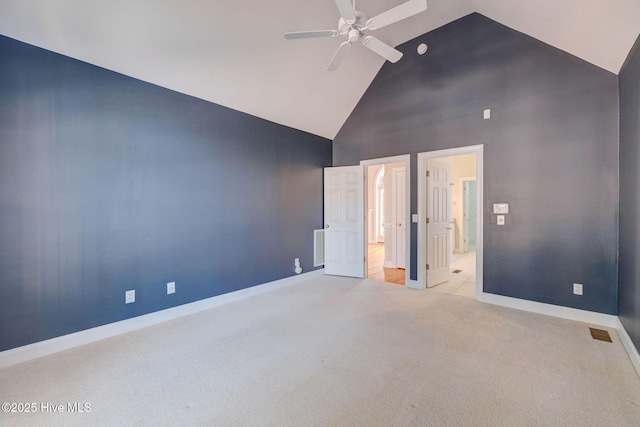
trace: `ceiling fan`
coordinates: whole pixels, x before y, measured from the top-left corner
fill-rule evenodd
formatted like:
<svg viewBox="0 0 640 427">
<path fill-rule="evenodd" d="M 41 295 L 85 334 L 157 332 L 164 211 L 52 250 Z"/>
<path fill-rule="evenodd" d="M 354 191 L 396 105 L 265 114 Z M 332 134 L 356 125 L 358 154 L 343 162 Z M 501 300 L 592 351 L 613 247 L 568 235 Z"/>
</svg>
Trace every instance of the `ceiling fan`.
<svg viewBox="0 0 640 427">
<path fill-rule="evenodd" d="M 355 0 L 351 4 L 351 0 L 334 0 L 342 17 L 338 20 L 338 30 L 328 30 L 293 32 L 284 33 L 285 39 L 296 39 L 307 38 L 344 36 L 348 39 L 341 44 L 327 67 L 327 71 L 335 71 L 343 60 L 349 47 L 361 38 L 364 45 L 371 50 L 393 63 L 397 62 L 404 54 L 376 38 L 365 33 L 381 28 L 412 16 L 426 10 L 427 6 L 426 0 L 410 0 L 398 6 L 369 19 L 366 14 L 355 9 Z"/>
</svg>

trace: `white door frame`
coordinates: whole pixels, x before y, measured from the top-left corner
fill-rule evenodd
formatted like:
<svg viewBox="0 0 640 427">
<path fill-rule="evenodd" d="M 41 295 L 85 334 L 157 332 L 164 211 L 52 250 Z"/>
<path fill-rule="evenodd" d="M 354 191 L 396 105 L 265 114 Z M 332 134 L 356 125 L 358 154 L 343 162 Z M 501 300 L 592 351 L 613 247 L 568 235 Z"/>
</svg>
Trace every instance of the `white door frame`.
<svg viewBox="0 0 640 427">
<path fill-rule="evenodd" d="M 454 156 L 468 154 L 476 154 L 477 207 L 476 252 L 476 300 L 482 300 L 483 288 L 483 180 L 483 145 L 470 146 L 419 153 L 418 156 L 418 219 L 418 249 L 417 253 L 418 257 L 418 270 L 417 268 L 418 289 L 426 289 L 426 270 L 425 268 L 427 256 L 426 245 L 426 216 L 427 210 L 426 183 L 426 179 L 427 164 L 428 160 L 433 158 Z"/>
<path fill-rule="evenodd" d="M 410 196 L 410 155 L 403 155 L 365 160 L 361 160 L 360 165 L 364 165 L 365 183 L 368 183 L 368 166 L 392 163 L 404 163 L 405 171 L 405 195 Z M 411 226 L 405 227 L 405 255 L 406 259 L 405 278 L 405 286 L 411 287 L 410 272 L 410 234 Z M 405 197 L 405 224 L 411 224 L 410 201 L 411 197 Z M 368 255 L 365 262 L 365 274 L 368 274 Z M 368 215 L 365 215 L 365 229 L 368 229 Z M 367 191 L 365 194 L 364 207 L 368 206 L 367 197 Z M 367 252 L 367 240 L 365 240 L 365 255 Z"/>
</svg>

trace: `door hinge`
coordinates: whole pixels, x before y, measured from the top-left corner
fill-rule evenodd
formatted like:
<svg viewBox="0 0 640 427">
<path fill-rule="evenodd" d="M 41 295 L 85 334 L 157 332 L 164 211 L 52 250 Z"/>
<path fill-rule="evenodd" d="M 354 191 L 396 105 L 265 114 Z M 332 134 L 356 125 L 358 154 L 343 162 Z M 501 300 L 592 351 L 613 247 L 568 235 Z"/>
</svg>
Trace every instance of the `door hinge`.
<svg viewBox="0 0 640 427">
<path fill-rule="evenodd" d="M 429 270 L 429 264 L 426 264 L 426 270 Z"/>
<path fill-rule="evenodd" d="M 426 176 L 429 177 L 430 177 L 430 171 L 427 170 L 426 172 Z"/>
<path fill-rule="evenodd" d="M 427 216 L 426 221 L 426 223 L 429 224 L 430 222 L 430 220 Z"/>
<path fill-rule="evenodd" d="M 362 259 L 364 259 L 364 262 L 366 262 L 366 256 Z"/>
</svg>

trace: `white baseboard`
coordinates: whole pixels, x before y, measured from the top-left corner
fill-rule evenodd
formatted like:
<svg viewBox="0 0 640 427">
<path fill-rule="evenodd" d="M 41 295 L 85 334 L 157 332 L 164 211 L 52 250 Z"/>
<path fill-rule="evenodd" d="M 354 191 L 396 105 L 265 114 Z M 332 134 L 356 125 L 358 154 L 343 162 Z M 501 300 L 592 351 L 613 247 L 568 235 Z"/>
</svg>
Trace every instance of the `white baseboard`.
<svg viewBox="0 0 640 427">
<path fill-rule="evenodd" d="M 39 342 L 0 352 L 0 368 L 6 367 L 121 334 L 140 329 L 225 304 L 291 285 L 324 274 L 324 268 L 306 273 L 263 284 L 148 314 Z M 486 293 L 483 293 L 480 300 L 487 303 L 573 320 L 616 329 L 636 371 L 640 377 L 640 356 L 624 327 L 617 316 L 558 306 Z M 417 281 L 411 280 L 407 284 L 407 288 L 420 289 Z"/>
<path fill-rule="evenodd" d="M 159 311 L 93 328 L 16 348 L 0 352 L 0 368 L 2 368 L 90 343 L 164 322 L 170 320 L 243 299 L 294 284 L 324 274 L 324 268 L 306 273 L 278 280 L 228 293 Z"/>
<path fill-rule="evenodd" d="M 486 293 L 482 293 L 479 300 L 483 302 L 551 316 L 563 318 L 616 329 L 623 345 L 639 377 L 640 377 L 640 355 L 623 325 L 617 316 L 599 313 L 525 300 Z"/>
<path fill-rule="evenodd" d="M 617 316 L 566 307 L 503 296 L 483 292 L 478 300 L 482 302 L 508 307 L 531 312 L 572 320 L 578 321 L 604 327 L 617 328 L 618 322 Z"/>
<path fill-rule="evenodd" d="M 617 324 L 616 328 L 621 341 L 639 377 L 640 377 L 640 355 L 638 351 L 627 332 L 620 320 L 617 317 Z"/>
</svg>

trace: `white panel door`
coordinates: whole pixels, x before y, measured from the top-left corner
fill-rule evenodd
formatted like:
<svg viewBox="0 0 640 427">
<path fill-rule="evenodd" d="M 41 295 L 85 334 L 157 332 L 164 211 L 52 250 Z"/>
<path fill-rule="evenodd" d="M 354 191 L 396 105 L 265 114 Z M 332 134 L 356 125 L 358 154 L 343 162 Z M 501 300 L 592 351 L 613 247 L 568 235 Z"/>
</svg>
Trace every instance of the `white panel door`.
<svg viewBox="0 0 640 427">
<path fill-rule="evenodd" d="M 429 176 L 427 178 L 427 214 L 428 218 L 427 229 L 427 286 L 431 287 L 449 280 L 450 270 L 450 258 L 451 250 L 450 245 L 451 221 L 451 190 L 452 168 L 450 164 L 436 160 L 429 160 L 428 165 Z"/>
<path fill-rule="evenodd" d="M 365 265 L 364 256 L 364 171 L 361 165 L 356 166 L 324 168 L 324 209 L 325 231 L 325 274 L 363 278 Z"/>
<path fill-rule="evenodd" d="M 392 177 L 394 190 L 394 205 L 395 233 L 394 237 L 395 247 L 395 264 L 397 268 L 406 268 L 406 256 L 405 252 L 406 246 L 405 230 L 406 230 L 405 218 L 406 214 L 405 209 L 406 198 L 405 185 L 405 167 L 400 168 L 394 168 Z"/>
</svg>

